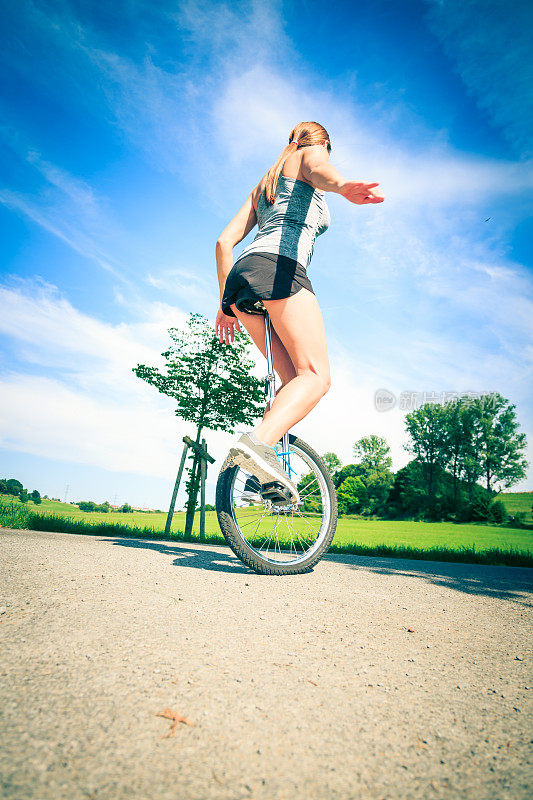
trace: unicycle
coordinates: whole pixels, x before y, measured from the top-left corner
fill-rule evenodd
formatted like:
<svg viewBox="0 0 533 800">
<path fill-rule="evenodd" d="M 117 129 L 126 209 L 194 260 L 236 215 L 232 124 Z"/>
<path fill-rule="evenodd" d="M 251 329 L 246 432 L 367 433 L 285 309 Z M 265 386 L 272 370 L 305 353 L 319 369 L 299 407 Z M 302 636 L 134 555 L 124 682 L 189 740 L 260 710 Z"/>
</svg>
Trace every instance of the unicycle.
<svg viewBox="0 0 533 800">
<path fill-rule="evenodd" d="M 290 478 L 297 486 L 300 497 L 300 504 L 292 503 L 286 490 L 276 491 L 271 483 L 263 487 L 255 476 L 233 463 L 229 454 L 221 468 L 216 486 L 216 510 L 219 524 L 226 542 L 240 560 L 257 573 L 275 575 L 297 574 L 310 571 L 328 550 L 335 534 L 338 513 L 336 491 L 328 468 L 312 447 L 300 438 L 286 432 L 276 446 L 281 462 Z M 271 323 L 269 315 L 261 301 L 254 301 L 252 313 L 262 313 L 265 321 L 265 337 L 268 374 L 265 378 L 265 393 L 270 408 L 276 391 L 271 344 Z"/>
</svg>

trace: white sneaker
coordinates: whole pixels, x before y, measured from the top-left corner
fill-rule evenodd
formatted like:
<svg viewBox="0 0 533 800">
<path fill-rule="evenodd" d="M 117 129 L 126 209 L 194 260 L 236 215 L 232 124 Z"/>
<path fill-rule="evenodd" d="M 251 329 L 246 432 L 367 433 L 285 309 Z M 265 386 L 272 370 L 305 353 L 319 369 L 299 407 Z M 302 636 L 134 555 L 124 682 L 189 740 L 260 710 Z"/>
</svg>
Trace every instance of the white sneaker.
<svg viewBox="0 0 533 800">
<path fill-rule="evenodd" d="M 253 434 L 244 433 L 230 449 L 230 453 L 234 464 L 241 465 L 249 472 L 256 476 L 259 481 L 263 484 L 274 482 L 280 483 L 289 490 L 293 503 L 300 503 L 300 497 L 296 485 L 290 479 L 280 463 L 276 448 L 259 442 Z"/>
</svg>

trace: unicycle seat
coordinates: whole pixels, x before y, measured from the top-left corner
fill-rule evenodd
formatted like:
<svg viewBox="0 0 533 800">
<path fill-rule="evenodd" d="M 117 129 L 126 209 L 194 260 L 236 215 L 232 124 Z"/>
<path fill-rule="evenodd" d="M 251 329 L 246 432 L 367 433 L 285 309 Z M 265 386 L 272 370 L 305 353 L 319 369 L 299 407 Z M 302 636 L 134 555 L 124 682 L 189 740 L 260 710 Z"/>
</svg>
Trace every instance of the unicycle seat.
<svg viewBox="0 0 533 800">
<path fill-rule="evenodd" d="M 239 298 L 236 302 L 237 308 L 241 311 L 252 314 L 257 314 L 264 315 L 268 313 L 261 299 L 255 300 L 252 298 Z"/>
</svg>

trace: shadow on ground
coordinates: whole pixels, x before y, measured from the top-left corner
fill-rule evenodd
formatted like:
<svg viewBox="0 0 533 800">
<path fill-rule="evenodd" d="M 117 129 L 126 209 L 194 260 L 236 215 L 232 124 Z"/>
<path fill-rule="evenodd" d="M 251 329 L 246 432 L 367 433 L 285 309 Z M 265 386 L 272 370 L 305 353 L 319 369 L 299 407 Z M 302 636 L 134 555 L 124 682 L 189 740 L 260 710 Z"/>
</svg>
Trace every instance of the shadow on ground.
<svg viewBox="0 0 533 800">
<path fill-rule="evenodd" d="M 353 570 L 362 570 L 379 574 L 412 577 L 440 586 L 446 587 L 463 593 L 481 595 L 512 601 L 528 606 L 533 605 L 529 601 L 533 588 L 533 569 L 517 567 L 472 564 L 368 557 L 333 554 L 327 556 L 328 561 L 344 564 Z"/>
<path fill-rule="evenodd" d="M 153 541 L 139 540 L 118 537 L 111 539 L 105 538 L 98 541 L 113 543 L 112 544 L 130 548 L 146 549 L 161 553 L 166 556 L 174 556 L 173 566 L 187 567 L 253 576 L 255 573 L 243 564 L 236 556 L 221 549 L 207 549 L 207 547 L 215 547 L 211 545 L 198 548 L 185 542 L 179 545 L 160 543 Z"/>
<path fill-rule="evenodd" d="M 449 562 L 419 561 L 412 560 L 337 554 L 329 554 L 324 558 L 328 562 L 333 562 L 353 570 L 363 570 L 384 575 L 404 576 L 418 579 L 468 594 L 482 595 L 512 601 L 529 606 L 528 597 L 533 591 L 533 569 L 514 567 L 477 565 Z M 174 557 L 173 565 L 177 566 L 239 574 L 249 577 L 268 578 L 281 576 L 259 576 L 243 564 L 223 546 L 207 545 L 197 547 L 189 543 L 172 544 L 116 537 L 100 539 L 119 546 L 152 550 L 166 556 Z M 288 581 L 291 576 L 285 576 Z"/>
</svg>

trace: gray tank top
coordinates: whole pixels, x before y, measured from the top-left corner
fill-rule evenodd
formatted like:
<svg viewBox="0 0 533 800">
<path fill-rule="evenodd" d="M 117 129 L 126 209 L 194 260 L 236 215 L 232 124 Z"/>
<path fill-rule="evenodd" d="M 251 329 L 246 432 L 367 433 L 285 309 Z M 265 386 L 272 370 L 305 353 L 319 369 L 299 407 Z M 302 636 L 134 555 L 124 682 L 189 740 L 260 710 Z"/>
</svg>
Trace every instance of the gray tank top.
<svg viewBox="0 0 533 800">
<path fill-rule="evenodd" d="M 261 253 L 280 254 L 295 260 L 307 269 L 313 253 L 316 237 L 326 231 L 331 221 L 329 210 L 325 200 L 325 193 L 298 179 L 290 178 L 280 174 L 276 190 L 275 202 L 268 205 L 264 189 L 258 200 L 256 211 L 258 230 L 252 242 L 244 248 L 234 264 L 250 253 Z"/>
</svg>

